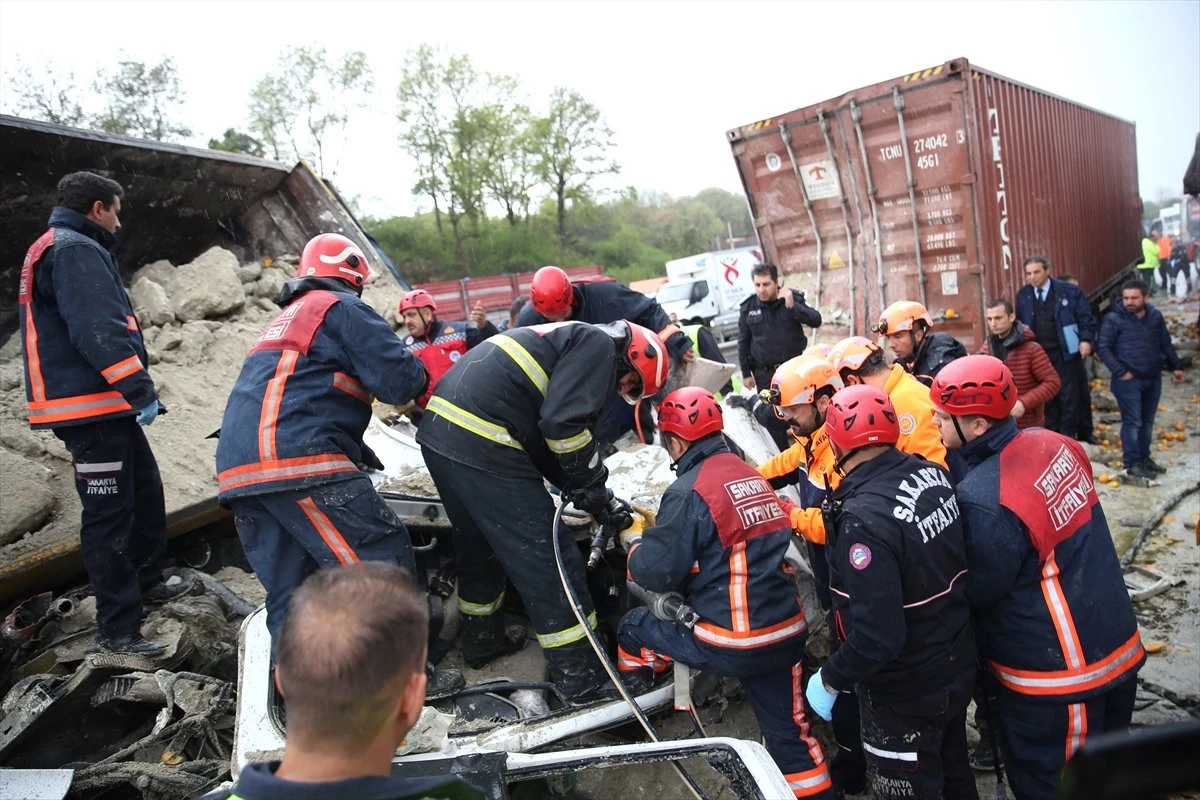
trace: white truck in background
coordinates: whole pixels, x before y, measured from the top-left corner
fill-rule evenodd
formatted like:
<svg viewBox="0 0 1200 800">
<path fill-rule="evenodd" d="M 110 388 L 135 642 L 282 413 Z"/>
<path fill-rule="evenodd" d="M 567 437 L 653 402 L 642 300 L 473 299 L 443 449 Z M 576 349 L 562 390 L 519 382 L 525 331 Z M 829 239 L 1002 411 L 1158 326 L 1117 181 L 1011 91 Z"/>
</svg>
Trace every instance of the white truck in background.
<svg viewBox="0 0 1200 800">
<path fill-rule="evenodd" d="M 667 262 L 666 269 L 668 280 L 656 293 L 655 299 L 668 314 L 674 314 L 680 324 L 708 324 L 719 314 L 733 310 L 753 291 L 752 268 L 763 260 L 761 248 L 755 246 L 703 253 Z"/>
</svg>

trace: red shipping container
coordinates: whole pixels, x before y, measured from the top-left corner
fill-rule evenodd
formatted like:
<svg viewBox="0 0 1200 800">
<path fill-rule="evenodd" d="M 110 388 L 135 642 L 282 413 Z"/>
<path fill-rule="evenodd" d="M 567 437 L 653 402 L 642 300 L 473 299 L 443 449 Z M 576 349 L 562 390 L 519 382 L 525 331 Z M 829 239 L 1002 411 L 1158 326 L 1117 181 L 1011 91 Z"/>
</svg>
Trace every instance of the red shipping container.
<svg viewBox="0 0 1200 800">
<path fill-rule="evenodd" d="M 792 286 L 803 289 L 834 325 L 865 336 L 888 303 L 908 299 L 923 302 L 944 329 L 974 350 L 984 334 L 984 304 L 993 297 L 1013 298 L 1024 281 L 1022 263 L 1027 256 L 1048 255 L 1054 276 L 1073 272 L 1086 292 L 1094 293 L 1140 256 L 1140 208 L 1133 124 L 972 66 L 964 58 L 853 91 L 836 98 L 727 132 L 761 244 Z"/>
</svg>

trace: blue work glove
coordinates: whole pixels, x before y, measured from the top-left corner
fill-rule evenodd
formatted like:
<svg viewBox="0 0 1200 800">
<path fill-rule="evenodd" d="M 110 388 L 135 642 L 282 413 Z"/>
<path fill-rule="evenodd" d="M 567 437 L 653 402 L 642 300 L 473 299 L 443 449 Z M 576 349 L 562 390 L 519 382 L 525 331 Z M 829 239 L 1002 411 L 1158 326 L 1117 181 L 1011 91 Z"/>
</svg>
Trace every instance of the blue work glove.
<svg viewBox="0 0 1200 800">
<path fill-rule="evenodd" d="M 811 709 L 824 720 L 830 721 L 832 717 L 832 710 L 838 694 L 826 688 L 821 676 L 821 670 L 818 670 L 809 680 L 805 694 Z"/>
<path fill-rule="evenodd" d="M 137 423 L 142 426 L 147 426 L 153 423 L 159 412 L 159 403 L 156 399 L 150 401 L 150 403 L 138 411 L 136 419 Z"/>
</svg>

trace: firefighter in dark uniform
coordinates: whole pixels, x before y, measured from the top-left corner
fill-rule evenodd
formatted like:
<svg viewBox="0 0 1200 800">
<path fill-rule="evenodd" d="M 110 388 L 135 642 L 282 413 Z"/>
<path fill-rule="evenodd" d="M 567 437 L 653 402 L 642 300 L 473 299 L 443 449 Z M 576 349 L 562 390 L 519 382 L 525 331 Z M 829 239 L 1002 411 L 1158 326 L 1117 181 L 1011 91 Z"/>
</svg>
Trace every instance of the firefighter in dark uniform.
<svg viewBox="0 0 1200 800">
<path fill-rule="evenodd" d="M 65 176 L 58 185 L 58 204 L 51 212 L 48 230 L 29 247 L 21 272 L 18 300 L 29 423 L 34 430 L 52 430 L 71 453 L 81 505 L 80 550 L 96 598 L 98 643 L 109 651 L 154 656 L 166 648 L 146 641 L 140 633 L 144 602 L 166 601 L 188 588 L 170 589 L 163 583 L 162 562 L 167 538 L 163 487 L 156 460 L 141 426 L 150 425 L 160 411 L 155 385 L 148 372 L 145 343 L 110 249 L 116 242 L 123 189 L 117 182 L 92 173 L 78 172 Z"/>
<path fill-rule="evenodd" d="M 486 319 L 481 305 L 472 312 L 472 321 L 442 322 L 436 316 L 437 304 L 427 290 L 417 289 L 405 294 L 400 301 L 398 310 L 409 334 L 404 340 L 405 347 L 422 361 L 429 375 L 429 383 L 425 391 L 417 400 L 417 405 L 423 409 L 427 404 L 438 381 L 466 351 L 498 332 L 495 326 Z"/>
<path fill-rule="evenodd" d="M 873 330 L 887 337 L 895 362 L 927 386 L 945 365 L 968 354 L 963 344 L 947 333 L 931 332 L 933 321 L 925 306 L 913 301 L 897 301 L 884 310 Z"/>
<path fill-rule="evenodd" d="M 790 526 L 766 479 L 728 450 L 723 437 L 722 409 L 707 390 L 690 386 L 670 393 L 659 407 L 659 431 L 679 478 L 664 493 L 655 525 L 641 534 L 636 528 L 621 532 L 621 544 L 627 549 L 629 578 L 650 592 L 679 592 L 700 617 L 693 628 L 654 617 L 646 607 L 633 609 L 622 618 L 619 629 L 619 668 L 637 684 L 646 684 L 650 671 L 663 663 L 663 656 L 699 669 L 740 678 L 769 750 L 797 797 L 834 798 L 831 779 L 821 747 L 811 734 L 804 707 L 801 663 L 807 636 L 805 612 L 792 567 L 783 560 L 791 538 Z"/>
<path fill-rule="evenodd" d="M 592 324 L 606 324 L 626 320 L 655 332 L 664 342 L 673 364 L 693 360 L 692 341 L 681 329 L 672 323 L 668 315 L 655 300 L 614 281 L 578 282 L 573 284 L 565 271 L 555 266 L 546 266 L 536 272 L 530 286 L 530 300 L 517 316 L 517 327 L 523 327 L 549 322 L 572 320 Z M 632 408 L 614 393 L 610 393 L 593 433 L 601 443 L 609 444 L 634 427 L 634 416 L 640 409 Z"/>
<path fill-rule="evenodd" d="M 807 306 L 803 292 L 779 287 L 777 268 L 771 264 L 757 264 L 752 271 L 755 293 L 742 302 L 739 318 L 738 355 L 743 385 L 748 388 L 760 390 L 768 388 L 775 371 L 785 362 L 804 353 L 808 342 L 802 326 L 817 328 L 822 324 L 820 311 Z M 755 418 L 769 431 L 781 451 L 791 444 L 787 434 L 787 427 L 765 405 L 759 404 L 754 409 Z"/>
<path fill-rule="evenodd" d="M 842 481 L 826 505 L 830 585 L 834 601 L 833 628 L 842 642 L 808 684 L 807 695 L 813 710 L 828 720 L 838 693 L 855 686 L 860 704 L 862 743 L 876 798 L 979 798 L 968 759 L 965 723 L 975 679 L 975 648 L 967 599 L 967 562 L 959 513 L 949 473 L 941 466 L 895 448 L 900 432 L 896 410 L 882 389 L 858 384 L 835 394 L 825 424 Z"/>
<path fill-rule="evenodd" d="M 311 239 L 302 252 L 297 278 L 285 285 L 278 301 L 282 309 L 251 348 L 226 405 L 216 455 L 220 502 L 232 510 L 247 559 L 266 589 L 267 625 L 275 646 L 294 588 L 318 568 L 367 560 L 393 561 L 415 573 L 415 558 L 407 530 L 360 469 L 360 464 L 382 469 L 382 464 L 363 442 L 373 398 L 401 406 L 423 393 L 427 382 L 426 369 L 405 348 L 386 321 L 359 297 L 370 268 L 363 252 L 354 242 L 339 234 L 323 234 Z"/>
<path fill-rule="evenodd" d="M 931 387 L 937 421 L 947 447 L 958 450 L 970 471 L 958 484 L 957 494 L 964 521 L 970 577 L 968 595 L 994 702 L 997 731 L 1013 794 L 1020 800 L 1055 797 L 1062 766 L 1089 736 L 1125 728 L 1130 724 L 1137 687 L 1136 675 L 1146 657 L 1109 528 L 1095 491 L 1089 460 L 1083 448 L 1070 438 L 1039 427 L 1019 431 L 1010 414 L 1018 394 L 1009 368 L 993 356 L 973 355 L 955 362 L 940 373 Z"/>
<path fill-rule="evenodd" d="M 659 336 L 638 325 L 623 321 L 603 327 L 574 322 L 551 323 L 499 333 L 463 355 L 435 388 L 416 438 L 453 528 L 458 564 L 459 609 L 462 615 L 460 649 L 467 665 L 477 668 L 524 645 L 523 639 L 505 629 L 503 609 L 506 579 L 511 579 L 525 604 L 546 659 L 551 680 L 571 702 L 586 702 L 612 690 L 561 587 L 551 539 L 555 505 L 543 481 L 560 487 L 564 498 L 603 523 L 615 501 L 606 487 L 607 470 L 602 462 L 593 430 L 604 403 L 615 388 L 629 404 L 660 390 L 668 373 L 668 357 Z M 583 559 L 566 531 L 562 531 L 564 566 L 579 598 L 588 598 Z M 588 608 L 590 624 L 595 627 L 595 613 Z"/>
</svg>

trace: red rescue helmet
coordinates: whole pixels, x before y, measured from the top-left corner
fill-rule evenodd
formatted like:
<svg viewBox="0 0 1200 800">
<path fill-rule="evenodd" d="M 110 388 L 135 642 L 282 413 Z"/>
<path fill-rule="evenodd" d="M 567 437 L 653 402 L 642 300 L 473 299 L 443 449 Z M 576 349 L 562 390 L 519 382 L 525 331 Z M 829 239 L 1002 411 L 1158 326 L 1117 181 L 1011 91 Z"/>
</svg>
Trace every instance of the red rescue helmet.
<svg viewBox="0 0 1200 800">
<path fill-rule="evenodd" d="M 1018 394 L 1012 374 L 1004 362 L 990 355 L 970 355 L 952 361 L 940 370 L 934 379 L 930 390 L 932 402 L 937 409 L 954 417 L 977 415 L 992 419 L 1003 420 L 1009 416 L 1018 399 Z"/>
<path fill-rule="evenodd" d="M 665 347 L 660 337 L 654 332 L 640 325 L 622 320 L 620 324 L 627 325 L 630 334 L 625 342 L 623 353 L 619 353 L 622 366 L 619 369 L 618 377 L 631 370 L 638 372 L 642 382 L 642 389 L 637 395 L 623 394 L 625 401 L 632 405 L 642 398 L 658 393 L 666 382 L 669 369 L 669 358 Z"/>
<path fill-rule="evenodd" d="M 565 271 L 556 266 L 545 266 L 536 271 L 530 286 L 530 302 L 536 311 L 547 317 L 559 316 L 572 306 L 574 295 L 570 280 Z"/>
<path fill-rule="evenodd" d="M 659 409 L 658 423 L 660 431 L 674 434 L 689 442 L 694 442 L 708 435 L 719 432 L 723 429 L 723 412 L 712 393 L 700 387 L 685 387 L 669 393 L 663 400 Z"/>
<path fill-rule="evenodd" d="M 435 300 L 428 291 L 421 289 L 415 289 L 405 294 L 400 301 L 399 306 L 399 312 L 401 315 L 407 310 L 411 309 L 428 308 L 436 314 L 437 306 Z"/>
<path fill-rule="evenodd" d="M 360 247 L 348 238 L 339 234 L 328 233 L 316 236 L 307 243 L 302 253 L 297 272 L 298 277 L 324 277 L 341 279 L 360 291 L 370 273 L 368 261 Z"/>
<path fill-rule="evenodd" d="M 844 454 L 865 446 L 895 445 L 900 435 L 897 413 L 888 395 L 880 389 L 863 384 L 845 387 L 833 395 L 827 413 L 825 424 L 830 441 Z"/>
<path fill-rule="evenodd" d="M 927 309 L 920 303 L 913 301 L 898 301 L 885 308 L 873 330 L 884 335 L 905 331 L 913 331 L 916 321 L 923 321 L 927 327 L 932 327 L 933 321 Z"/>
</svg>

